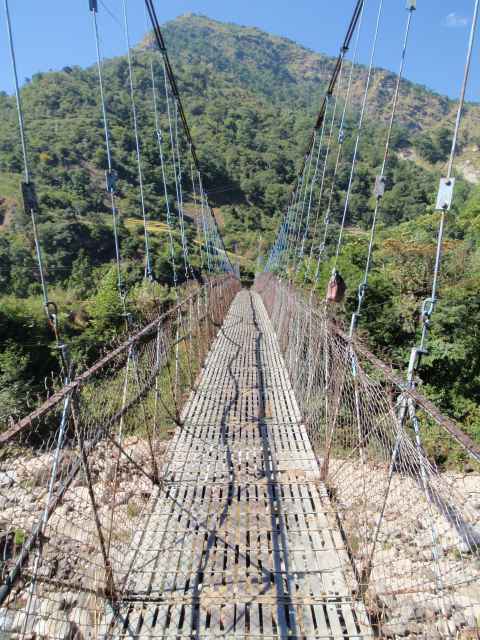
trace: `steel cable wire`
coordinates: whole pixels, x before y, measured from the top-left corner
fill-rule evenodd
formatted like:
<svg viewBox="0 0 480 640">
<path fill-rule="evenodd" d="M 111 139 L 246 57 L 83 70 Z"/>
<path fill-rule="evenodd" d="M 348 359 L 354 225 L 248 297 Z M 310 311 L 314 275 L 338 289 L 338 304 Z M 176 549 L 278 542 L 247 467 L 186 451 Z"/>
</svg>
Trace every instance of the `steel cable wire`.
<svg viewBox="0 0 480 640">
<path fill-rule="evenodd" d="M 147 216 L 145 203 L 144 182 L 139 134 L 137 109 L 136 105 L 134 85 L 133 68 L 131 50 L 127 4 L 127 0 L 123 0 L 124 33 L 127 50 L 127 59 L 129 79 L 129 88 L 135 145 L 137 170 L 139 185 L 141 211 L 143 223 L 145 251 L 145 278 L 151 279 L 153 276 L 150 253 L 149 236 L 147 226 Z"/>
<path fill-rule="evenodd" d="M 342 243 L 344 230 L 348 212 L 358 156 L 359 147 L 366 111 L 369 90 L 373 73 L 373 66 L 375 57 L 384 1 L 380 0 L 378 7 L 375 29 L 372 44 L 368 69 L 363 97 L 361 110 L 357 126 L 357 136 L 355 142 L 348 185 L 346 194 L 344 207 L 336 249 L 332 272 L 336 272 L 337 265 Z"/>
</svg>

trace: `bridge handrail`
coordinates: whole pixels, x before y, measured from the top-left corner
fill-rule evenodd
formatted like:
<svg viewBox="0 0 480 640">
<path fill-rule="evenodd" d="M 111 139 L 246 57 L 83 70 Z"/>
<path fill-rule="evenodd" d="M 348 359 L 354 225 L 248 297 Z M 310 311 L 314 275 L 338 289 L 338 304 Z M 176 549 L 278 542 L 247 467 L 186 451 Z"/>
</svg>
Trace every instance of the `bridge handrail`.
<svg viewBox="0 0 480 640">
<path fill-rule="evenodd" d="M 163 313 L 135 334 L 127 339 L 119 346 L 97 361 L 90 367 L 80 374 L 70 383 L 64 386 L 52 395 L 36 409 L 26 416 L 13 424 L 0 435 L 0 447 L 6 444 L 22 431 L 30 427 L 36 421 L 46 414 L 64 400 L 67 396 L 87 382 L 91 377 L 97 374 L 120 355 L 128 351 L 133 345 L 137 344 L 144 338 L 149 335 L 169 317 L 173 315 L 197 296 L 202 289 L 215 288 L 232 279 L 237 279 L 232 275 L 225 275 L 217 278 L 208 280 L 203 286 L 198 288 L 180 302 Z"/>
<path fill-rule="evenodd" d="M 375 367 L 380 370 L 385 377 L 402 391 L 402 393 L 412 398 L 437 424 L 443 428 L 476 460 L 480 462 L 480 446 L 475 443 L 472 438 L 465 433 L 454 420 L 446 416 L 424 395 L 419 392 L 415 389 L 408 388 L 405 382 L 393 368 L 382 361 L 371 352 L 365 346 L 358 338 L 350 339 L 347 333 L 343 331 L 338 327 L 331 323 L 331 329 L 341 338 L 347 342 L 352 341 L 355 349 L 358 353 L 364 357 Z"/>
</svg>

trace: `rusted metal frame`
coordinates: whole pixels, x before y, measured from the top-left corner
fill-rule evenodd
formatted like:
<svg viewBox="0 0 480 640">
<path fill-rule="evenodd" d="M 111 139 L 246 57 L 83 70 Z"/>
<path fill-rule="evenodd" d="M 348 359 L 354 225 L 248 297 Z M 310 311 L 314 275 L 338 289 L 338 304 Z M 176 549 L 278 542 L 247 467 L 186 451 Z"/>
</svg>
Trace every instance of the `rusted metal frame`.
<svg viewBox="0 0 480 640">
<path fill-rule="evenodd" d="M 376 524 L 370 552 L 360 574 L 358 574 L 357 567 L 355 567 L 361 597 L 363 598 L 369 587 L 371 575 L 373 568 L 373 560 L 375 553 L 382 524 L 384 520 L 384 516 L 389 495 L 396 461 L 402 443 L 405 438 L 404 424 L 406 408 L 406 404 L 403 404 L 398 415 L 389 396 L 387 396 L 390 415 L 397 427 L 397 431 L 394 442 L 390 459 L 388 479 L 381 510 L 380 515 Z M 365 435 L 369 437 L 369 432 Z"/>
<path fill-rule="evenodd" d="M 36 547 L 34 566 L 29 592 L 25 618 L 22 627 L 22 637 L 25 635 L 30 616 L 31 605 L 36 591 L 37 585 L 38 571 L 43 559 L 43 542 L 44 530 L 47 523 L 47 509 L 57 477 L 59 460 L 69 419 L 71 397 L 67 396 L 64 401 L 62 415 L 58 431 L 57 442 L 54 455 L 52 468 L 48 484 L 47 497 L 46 503 L 43 512 L 39 537 L 40 543 Z"/>
<path fill-rule="evenodd" d="M 397 434 L 394 446 L 390 460 L 387 484 L 379 517 L 376 525 L 371 548 L 367 561 L 361 572 L 359 583 L 359 589 L 360 597 L 363 599 L 369 587 L 371 574 L 373 567 L 373 560 L 381 527 L 384 519 L 384 514 L 386 509 L 395 467 L 395 463 L 402 441 L 405 436 L 402 423 L 403 422 L 399 421 Z"/>
<path fill-rule="evenodd" d="M 328 477 L 330 457 L 333 444 L 333 439 L 339 413 L 345 384 L 346 384 L 347 372 L 348 367 L 346 366 L 342 368 L 341 377 L 341 382 L 336 387 L 339 393 L 335 393 L 332 404 L 334 405 L 332 413 L 332 420 L 325 451 L 324 458 L 320 471 L 320 478 L 325 482 Z M 328 396 L 327 401 L 328 403 Z"/>
<path fill-rule="evenodd" d="M 187 319 L 188 327 L 188 337 L 189 343 L 186 347 L 187 356 L 186 358 L 188 373 L 190 388 L 191 390 L 193 387 L 193 382 L 194 378 L 192 368 L 191 356 L 192 348 L 192 339 L 193 335 L 192 324 L 192 304 L 189 300 L 188 309 L 188 321 Z"/>
<path fill-rule="evenodd" d="M 195 343 L 196 349 L 196 356 L 199 370 L 201 370 L 203 364 L 203 360 L 201 344 L 202 338 L 202 328 L 199 320 L 201 316 L 200 309 L 200 296 L 198 296 L 196 302 L 196 316 L 198 320 L 198 324 L 197 326 Z"/>
<path fill-rule="evenodd" d="M 435 565 L 436 582 L 438 592 L 442 594 L 442 606 L 445 611 L 444 592 L 445 587 L 440 564 L 439 542 L 437 528 L 435 524 L 432 508 L 430 477 L 425 464 L 425 455 L 422 440 L 421 442 L 420 426 L 414 401 L 409 397 L 407 400 L 407 411 L 415 433 L 415 445 L 420 464 L 421 474 L 420 472 L 421 484 L 428 506 L 428 514 L 430 522 L 430 533 L 432 541 L 433 553 L 433 557 Z"/>
<path fill-rule="evenodd" d="M 158 474 L 151 475 L 146 472 L 126 451 L 123 446 L 119 443 L 117 441 L 112 435 L 107 433 L 106 437 L 112 445 L 116 447 L 138 471 L 154 484 L 159 485 Z"/>
<path fill-rule="evenodd" d="M 158 414 L 158 407 L 160 391 L 159 384 L 159 377 L 158 373 L 161 360 L 166 362 L 168 355 L 168 351 L 161 337 L 163 338 L 163 330 L 161 335 L 160 326 L 157 330 L 156 344 L 155 348 L 156 358 L 157 373 L 155 377 L 154 411 L 153 420 L 153 429 L 154 437 L 157 438 L 157 432 L 158 426 L 157 422 Z M 154 472 L 158 478 L 158 466 L 155 459 L 154 464 Z"/>
<path fill-rule="evenodd" d="M 108 558 L 110 554 L 111 541 L 113 528 L 113 522 L 115 510 L 116 500 L 118 481 L 117 481 L 120 465 L 120 456 L 118 456 L 116 461 L 114 475 L 112 485 L 113 483 L 113 496 L 111 502 L 110 525 L 108 531 L 107 554 Z M 134 347 L 132 346 L 128 354 L 125 369 L 125 374 L 122 393 L 122 409 L 126 405 L 127 399 L 130 364 L 133 358 Z M 124 412 L 119 420 L 118 433 L 118 437 L 121 444 L 123 436 L 123 432 Z M 136 366 L 134 362 L 132 366 Z"/>
<path fill-rule="evenodd" d="M 38 408 L 0 435 L 0 445 L 4 444 L 9 441 L 12 436 L 30 425 L 33 421 L 38 419 L 59 403 L 71 392 L 80 386 L 87 380 L 132 346 L 148 336 L 152 332 L 167 318 L 175 313 L 180 308 L 201 293 L 199 289 L 150 323 L 137 333 L 132 336 L 118 347 L 99 360 L 87 370 L 78 376 L 70 383 L 54 394 Z M 233 278 L 233 276 L 225 276 L 209 283 L 208 287 L 216 288 L 222 285 L 227 280 Z"/>
<path fill-rule="evenodd" d="M 365 551 L 368 549 L 368 520 L 366 514 L 367 496 L 366 481 L 367 472 L 365 454 L 365 448 L 362 443 L 363 442 L 362 433 L 362 421 L 360 411 L 359 381 L 357 356 L 352 346 L 350 344 L 350 349 L 348 350 L 351 361 L 355 403 L 355 419 L 357 426 L 357 431 L 359 447 L 359 451 L 362 471 L 362 476 L 363 520 L 363 526 L 364 536 L 363 543 Z"/>
<path fill-rule="evenodd" d="M 170 390 L 175 410 L 173 414 L 162 397 L 159 393 L 156 397 L 162 406 L 168 416 L 175 424 L 180 425 L 180 415 L 176 401 L 174 383 L 172 378 L 170 357 L 168 355 L 174 347 L 178 349 L 178 342 L 176 339 L 175 341 L 165 346 L 166 359 L 165 362 L 165 368 L 167 373 Z M 172 326 L 168 326 L 169 331 L 172 330 Z"/>
<path fill-rule="evenodd" d="M 151 458 L 153 477 L 157 479 L 157 485 L 158 483 L 158 469 L 155 458 L 153 447 L 152 435 L 150 425 L 150 420 L 147 420 L 147 414 L 143 400 L 141 397 L 139 401 L 143 417 L 147 432 L 147 440 Z M 140 379 L 138 369 L 138 355 L 134 349 L 131 357 L 133 358 L 134 375 L 138 391 L 142 390 L 141 389 Z M 157 360 L 156 366 L 157 374 L 156 379 L 157 381 L 160 364 Z"/>
<path fill-rule="evenodd" d="M 343 462 L 339 465 L 335 471 L 330 477 L 330 482 L 344 469 L 346 465 L 352 458 L 360 448 L 360 447 L 365 445 L 368 441 L 371 436 L 370 432 L 366 432 L 362 437 L 361 441 L 352 448 L 347 456 L 341 459 Z"/>
</svg>

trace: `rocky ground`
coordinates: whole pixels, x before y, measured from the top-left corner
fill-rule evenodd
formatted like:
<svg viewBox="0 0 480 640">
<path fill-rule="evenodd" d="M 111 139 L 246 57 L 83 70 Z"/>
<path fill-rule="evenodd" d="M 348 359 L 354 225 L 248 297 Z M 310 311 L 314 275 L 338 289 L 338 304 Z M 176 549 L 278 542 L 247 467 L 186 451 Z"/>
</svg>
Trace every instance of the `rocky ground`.
<svg viewBox="0 0 480 640">
<path fill-rule="evenodd" d="M 480 562 L 475 535 L 480 532 L 480 474 L 473 473 L 464 475 L 449 473 L 432 483 L 432 496 L 429 502 L 417 480 L 394 474 L 373 557 L 370 585 L 365 597 L 368 610 L 380 620 L 383 638 L 426 638 L 433 640 L 448 637 L 462 639 L 478 638 L 480 622 Z M 24 571 L 25 580 L 0 610 L 0 639 L 28 638 L 83 639 L 98 637 L 106 615 L 104 594 L 108 584 L 85 473 L 79 472 L 44 529 L 41 559 L 36 568 L 37 579 L 35 593 L 30 591 L 30 577 L 34 572 L 38 549 L 32 553 Z M 150 473 L 151 455 L 146 440 L 130 438 L 123 443 L 130 460 L 106 443 L 98 445 L 89 460 L 99 525 L 103 531 L 116 582 L 120 582 L 125 574 L 143 515 L 155 493 L 155 487 L 139 469 Z M 0 531 L 2 582 L 32 529 L 41 519 L 44 512 L 53 457 L 46 453 L 26 459 L 23 455 L 3 463 L 0 475 Z M 330 478 L 337 488 L 336 506 L 357 566 L 364 567 L 371 553 L 386 486 L 385 469 L 369 466 L 366 475 L 359 463 L 331 460 Z M 65 451 L 60 461 L 60 476 L 65 479 L 78 460 L 78 451 Z M 160 461 L 167 446 L 165 442 L 158 444 L 155 454 Z M 357 588 L 351 573 L 352 591 Z M 57 481 L 54 492 L 61 486 Z"/>
<path fill-rule="evenodd" d="M 372 570 L 366 597 L 368 607 L 382 622 L 383 638 L 426 638 L 433 640 L 447 637 L 468 639 L 480 637 L 480 472 L 462 475 L 449 473 L 431 481 L 428 500 L 420 478 L 393 476 L 381 526 L 377 529 L 386 491 L 388 474 L 385 468 L 368 466 L 365 473 L 359 463 L 346 463 L 336 459 L 331 467 L 331 478 L 336 488 L 337 509 L 340 513 L 346 535 L 358 567 L 368 566 L 368 559 L 372 557 Z"/>
<path fill-rule="evenodd" d="M 30 592 L 30 577 L 34 572 L 38 549 L 32 553 L 24 571 L 25 582 L 19 586 L 0 610 L 0 639 L 27 638 L 84 639 L 96 637 L 105 615 L 103 595 L 108 582 L 85 473 L 81 470 L 44 528 L 41 559 L 36 568 L 37 579 L 35 593 Z M 151 473 L 150 452 L 146 441 L 138 438 L 129 438 L 124 441 L 124 448 L 131 460 L 106 443 L 99 444 L 89 458 L 93 492 L 100 526 L 116 580 L 121 580 L 126 567 L 137 524 L 156 488 L 140 470 Z M 27 459 L 21 455 L 3 465 L 0 474 L 0 531 L 2 582 L 33 528 L 42 518 L 48 493 L 48 484 L 54 456 L 46 453 Z M 79 459 L 78 451 L 65 451 L 60 461 L 59 474 L 62 480 L 55 485 L 54 494 Z M 156 445 L 156 460 L 161 460 L 166 447 L 165 441 Z"/>
</svg>

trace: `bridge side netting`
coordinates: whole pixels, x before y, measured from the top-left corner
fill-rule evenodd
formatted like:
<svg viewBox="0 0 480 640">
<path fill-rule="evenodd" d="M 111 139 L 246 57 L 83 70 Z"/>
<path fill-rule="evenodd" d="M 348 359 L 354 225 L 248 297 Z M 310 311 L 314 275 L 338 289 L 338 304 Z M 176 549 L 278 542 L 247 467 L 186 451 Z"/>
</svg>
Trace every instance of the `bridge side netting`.
<svg viewBox="0 0 480 640">
<path fill-rule="evenodd" d="M 364 599 L 373 624 L 378 624 L 382 637 L 397 637 L 410 628 L 427 635 L 421 637 L 449 637 L 469 628 L 477 628 L 480 610 L 479 571 L 480 519 L 477 490 L 480 480 L 478 450 L 470 451 L 429 414 L 411 403 L 403 387 L 365 357 L 362 352 L 329 318 L 325 307 L 319 307 L 297 290 L 268 273 L 257 277 L 256 288 L 261 295 L 274 325 L 308 433 L 318 457 L 322 479 L 329 492 L 332 508 L 352 564 L 344 570 L 354 596 Z M 447 459 L 456 461 L 448 467 Z"/>
</svg>

